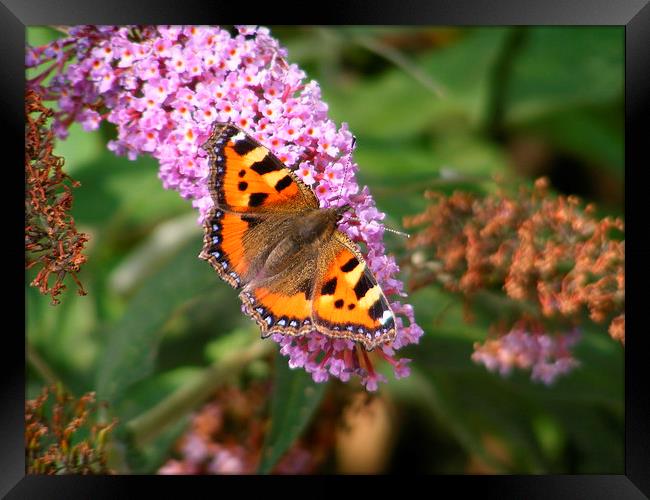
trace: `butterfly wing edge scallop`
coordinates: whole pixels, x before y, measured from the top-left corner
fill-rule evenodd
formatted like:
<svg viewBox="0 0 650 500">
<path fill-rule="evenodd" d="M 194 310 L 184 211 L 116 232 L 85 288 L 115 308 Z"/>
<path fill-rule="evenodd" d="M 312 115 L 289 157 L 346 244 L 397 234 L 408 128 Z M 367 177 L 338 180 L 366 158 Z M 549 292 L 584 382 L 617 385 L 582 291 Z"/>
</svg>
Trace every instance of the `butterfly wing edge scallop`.
<svg viewBox="0 0 650 500">
<path fill-rule="evenodd" d="M 227 253 L 223 250 L 222 245 L 223 239 L 222 234 L 223 226 L 220 221 L 223 217 L 225 212 L 215 205 L 208 213 L 203 224 L 204 230 L 203 246 L 201 251 L 198 256 L 200 259 L 205 260 L 212 266 L 221 278 L 231 286 L 236 289 L 240 288 L 242 283 L 242 278 L 234 269 L 233 264 L 228 257 Z"/>
<path fill-rule="evenodd" d="M 311 317 L 307 318 L 298 318 L 278 317 L 271 309 L 264 307 L 250 292 L 243 290 L 239 296 L 243 304 L 243 310 L 249 317 L 255 321 L 260 328 L 261 338 L 266 338 L 274 334 L 278 334 L 296 336 L 304 335 L 315 330 Z"/>
</svg>

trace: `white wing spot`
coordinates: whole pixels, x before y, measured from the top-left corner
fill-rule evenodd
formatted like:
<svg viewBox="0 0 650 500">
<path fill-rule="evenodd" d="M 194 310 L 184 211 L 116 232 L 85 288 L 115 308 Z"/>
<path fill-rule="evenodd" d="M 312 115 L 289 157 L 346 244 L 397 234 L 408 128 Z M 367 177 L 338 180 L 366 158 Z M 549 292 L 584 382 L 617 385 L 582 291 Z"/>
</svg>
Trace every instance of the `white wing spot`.
<svg viewBox="0 0 650 500">
<path fill-rule="evenodd" d="M 385 310 L 383 313 L 382 317 L 379 320 L 380 324 L 385 325 L 387 322 L 392 316 L 392 314 L 390 310 Z"/>
</svg>

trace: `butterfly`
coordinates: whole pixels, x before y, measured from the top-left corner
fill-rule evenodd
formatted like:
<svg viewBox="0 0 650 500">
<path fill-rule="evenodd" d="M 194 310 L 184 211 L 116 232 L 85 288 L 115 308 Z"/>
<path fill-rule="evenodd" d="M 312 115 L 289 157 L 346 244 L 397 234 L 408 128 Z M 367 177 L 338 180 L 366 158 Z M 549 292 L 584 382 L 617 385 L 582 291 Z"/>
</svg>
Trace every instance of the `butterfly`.
<svg viewBox="0 0 650 500">
<path fill-rule="evenodd" d="M 264 338 L 276 333 L 287 335 L 301 335 L 315 330 L 330 338 L 348 339 L 360 344 L 369 351 L 382 344 L 391 342 L 395 336 L 395 316 L 381 288 L 365 261 L 357 244 L 350 240 L 337 226 L 344 213 L 351 209 L 349 205 L 333 208 L 321 208 L 314 192 L 267 148 L 241 129 L 231 123 L 214 123 L 209 139 L 202 145 L 209 155 L 209 189 L 214 205 L 205 219 L 203 247 L 199 257 L 209 262 L 223 280 L 239 291 L 244 312 L 256 321 Z"/>
</svg>

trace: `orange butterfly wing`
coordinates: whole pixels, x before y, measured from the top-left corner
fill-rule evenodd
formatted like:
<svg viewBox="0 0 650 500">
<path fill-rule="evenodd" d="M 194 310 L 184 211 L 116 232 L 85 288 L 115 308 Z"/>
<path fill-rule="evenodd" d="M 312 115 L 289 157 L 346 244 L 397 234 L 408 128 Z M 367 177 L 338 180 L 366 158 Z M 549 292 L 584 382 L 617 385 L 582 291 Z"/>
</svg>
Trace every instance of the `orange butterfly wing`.
<svg viewBox="0 0 650 500">
<path fill-rule="evenodd" d="M 211 174 L 210 179 L 210 191 L 216 204 L 223 209 L 238 212 L 297 211 L 308 208 L 318 208 L 319 204 L 315 195 L 300 179 L 264 146 L 240 129 L 232 125 L 217 123 L 214 128 L 211 136 L 204 146 L 210 157 Z"/>
<path fill-rule="evenodd" d="M 297 335 L 309 332 L 314 330 L 312 319 L 312 295 L 314 287 L 314 273 L 316 262 L 315 258 L 311 259 L 307 258 L 289 263 L 285 272 L 274 278 L 251 289 L 244 289 L 240 294 L 246 313 L 256 320 L 260 327 L 262 336 L 266 337 L 274 333 Z"/>
<path fill-rule="evenodd" d="M 287 268 L 282 274 L 249 290 L 245 289 L 240 294 L 246 313 L 255 319 L 260 326 L 263 338 L 274 333 L 298 335 L 316 330 L 328 337 L 346 339 L 361 343 L 368 351 L 395 338 L 395 317 L 384 294 L 355 244 L 339 231 L 335 231 L 333 237 L 319 249 L 319 253 L 312 259 L 306 256 L 287 263 Z"/>
<path fill-rule="evenodd" d="M 221 277 L 233 287 L 240 288 L 249 280 L 254 271 L 251 267 L 259 257 L 255 250 L 273 247 L 283 235 L 262 229 L 262 223 L 273 225 L 272 213 L 299 213 L 304 210 L 318 208 L 319 204 L 315 195 L 301 180 L 266 148 L 239 128 L 229 124 L 216 123 L 210 137 L 203 147 L 208 153 L 210 170 L 209 187 L 215 206 L 208 215 L 204 224 L 204 247 L 199 257 L 209 262 Z"/>
<path fill-rule="evenodd" d="M 322 248 L 317 266 L 324 271 L 316 284 L 313 296 L 312 319 L 317 330 L 331 337 L 344 338 L 362 343 L 368 351 L 381 344 L 392 341 L 395 336 L 395 316 L 383 292 L 355 244 L 340 231 L 336 231 L 330 242 Z"/>
<path fill-rule="evenodd" d="M 216 207 L 209 213 L 204 225 L 204 240 L 202 252 L 199 254 L 199 258 L 207 260 L 222 278 L 234 288 L 240 288 L 246 281 L 245 276 L 250 267 L 250 258 L 245 254 L 243 242 L 246 234 L 249 230 L 249 223 L 255 219 L 247 219 L 236 213 L 226 212 Z"/>
<path fill-rule="evenodd" d="M 210 157 L 210 190 L 215 206 L 206 219 L 203 251 L 199 256 L 210 262 L 222 278 L 234 287 L 239 289 L 245 312 L 257 322 L 264 337 L 274 333 L 298 335 L 316 330 L 329 337 L 348 339 L 361 343 L 369 350 L 383 343 L 393 341 L 395 334 L 395 318 L 387 300 L 356 245 L 337 229 L 330 238 L 316 248 L 309 245 L 299 251 L 279 274 L 260 281 L 255 278 L 260 266 L 269 256 L 300 223 L 302 213 L 320 208 L 314 192 L 265 147 L 238 128 L 229 124 L 216 124 L 210 138 L 204 146 Z"/>
</svg>

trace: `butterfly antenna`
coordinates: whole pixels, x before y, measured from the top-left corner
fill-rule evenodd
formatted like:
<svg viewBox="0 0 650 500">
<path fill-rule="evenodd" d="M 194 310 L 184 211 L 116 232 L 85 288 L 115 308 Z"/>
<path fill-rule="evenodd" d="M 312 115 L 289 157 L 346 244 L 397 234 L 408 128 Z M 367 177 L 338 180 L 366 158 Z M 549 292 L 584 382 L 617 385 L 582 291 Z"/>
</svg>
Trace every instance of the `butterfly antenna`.
<svg viewBox="0 0 650 500">
<path fill-rule="evenodd" d="M 410 238 L 410 234 L 387 227 L 384 227 L 385 231 L 388 231 L 401 236 L 408 238 Z"/>
<path fill-rule="evenodd" d="M 383 226 L 385 231 L 386 231 L 408 238 L 410 238 L 410 234 L 394 229 L 389 227 Z M 351 217 L 347 220 L 349 221 L 353 221 L 362 222 L 359 218 L 355 217 Z M 381 225 L 375 221 L 371 221 L 367 224 L 372 224 Z"/>
<path fill-rule="evenodd" d="M 341 198 L 342 194 L 343 187 L 345 186 L 345 182 L 347 181 L 347 172 L 348 168 L 346 167 L 344 171 L 343 181 L 342 182 L 339 189 L 339 193 L 337 195 L 334 199 L 337 200 Z M 351 161 L 352 151 L 355 146 L 356 142 L 356 138 L 353 134 L 352 146 L 351 144 L 350 153 L 350 159 Z M 340 205 L 343 206 L 345 205 Z"/>
<path fill-rule="evenodd" d="M 410 234 L 400 231 L 384 226 L 384 230 L 410 239 Z M 341 184 L 341 188 L 337 197 L 340 198 L 343 186 L 345 185 L 347 172 L 347 167 L 345 171 L 344 169 L 344 174 L 343 183 Z M 352 142 L 350 156 L 352 155 L 352 151 L 356 144 L 356 138 L 353 134 L 353 140 Z M 362 222 L 358 217 L 353 216 L 348 218 L 348 221 L 353 221 Z M 370 221 L 369 224 L 373 223 L 379 225 L 379 224 L 374 221 Z"/>
</svg>

